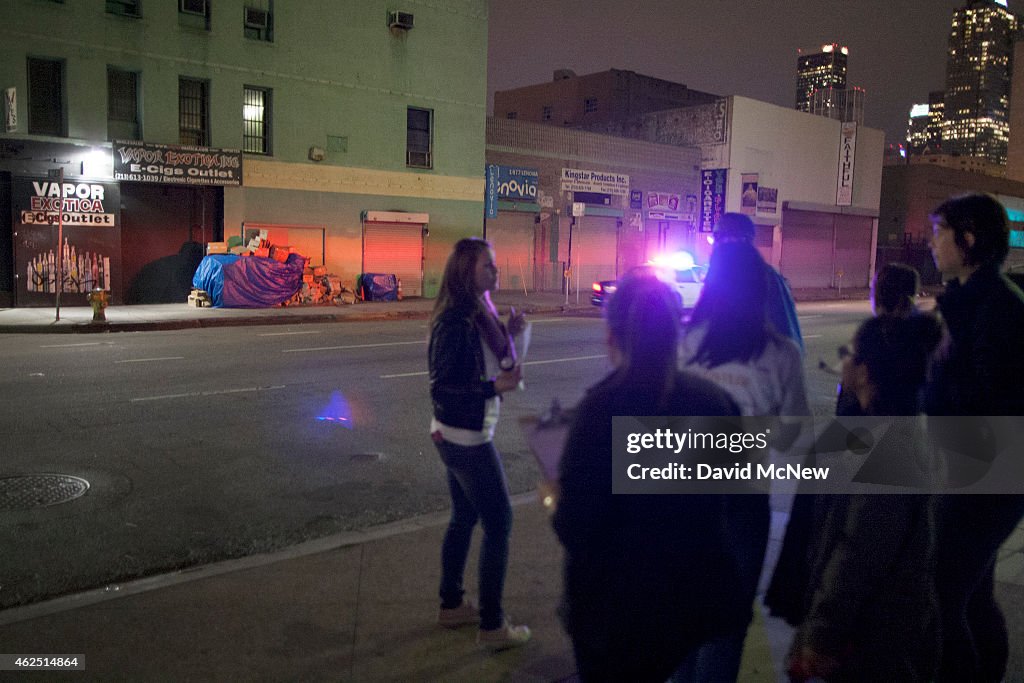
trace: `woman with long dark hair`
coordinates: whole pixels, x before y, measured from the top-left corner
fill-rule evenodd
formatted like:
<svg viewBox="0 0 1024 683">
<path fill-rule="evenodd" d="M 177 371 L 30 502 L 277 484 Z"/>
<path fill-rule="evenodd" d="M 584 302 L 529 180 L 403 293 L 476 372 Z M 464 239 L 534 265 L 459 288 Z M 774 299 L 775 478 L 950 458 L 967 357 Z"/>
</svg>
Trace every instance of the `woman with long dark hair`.
<svg viewBox="0 0 1024 683">
<path fill-rule="evenodd" d="M 680 349 L 681 366 L 720 385 L 739 405 L 744 416 L 809 416 L 800 347 L 790 339 L 782 336 L 768 320 L 769 270 L 756 248 L 746 240 L 718 243 L 712 254 L 703 291 L 684 333 Z M 676 674 L 673 681 L 734 681 L 738 674 L 743 646 L 767 546 L 770 518 L 768 496 L 753 494 L 730 497 L 727 510 L 734 533 L 729 540 L 742 572 L 737 591 L 747 605 L 747 619 L 735 630 L 702 647 Z"/>
<path fill-rule="evenodd" d="M 530 640 L 529 628 L 510 624 L 503 611 L 502 604 L 512 513 L 507 483 L 500 456 L 492 443 L 502 394 L 517 388 L 521 375 L 513 338 L 524 330 L 525 320 L 512 310 L 507 325 L 500 320 L 488 293 L 497 285 L 498 272 L 490 244 L 482 239 L 469 238 L 458 241 L 446 264 L 432 318 L 428 355 L 433 417 L 429 431 L 445 465 L 451 499 L 451 517 L 442 546 L 442 568 L 438 624 L 448 627 L 479 623 L 478 642 L 495 650 L 520 645 Z M 479 567 L 479 609 L 463 596 L 463 579 L 472 533 L 478 520 L 484 531 Z"/>
<path fill-rule="evenodd" d="M 606 307 L 609 353 L 614 370 L 587 392 L 577 409 L 560 464 L 559 497 L 552 524 L 565 550 L 564 589 L 561 617 L 573 643 L 580 678 L 584 681 L 664 681 L 682 660 L 702 642 L 733 629 L 744 618 L 743 607 L 733 601 L 735 566 L 722 544 L 724 495 L 649 495 L 612 493 L 613 416 L 701 416 L 738 415 L 737 407 L 722 390 L 706 380 L 677 369 L 677 348 L 682 310 L 677 292 L 646 269 L 625 276 Z"/>
</svg>

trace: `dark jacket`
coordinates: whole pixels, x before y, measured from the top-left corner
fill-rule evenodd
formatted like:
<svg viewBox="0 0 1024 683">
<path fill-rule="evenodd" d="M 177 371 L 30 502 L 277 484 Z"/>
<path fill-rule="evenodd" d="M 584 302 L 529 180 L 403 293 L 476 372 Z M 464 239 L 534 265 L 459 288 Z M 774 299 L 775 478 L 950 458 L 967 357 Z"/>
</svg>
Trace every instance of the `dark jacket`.
<svg viewBox="0 0 1024 683">
<path fill-rule="evenodd" d="M 944 358 L 939 363 L 927 394 L 926 411 L 932 415 L 957 416 L 963 415 L 992 416 L 1024 415 L 1024 355 L 1021 351 L 1021 341 L 1024 337 L 1024 293 L 993 267 L 983 267 L 977 271 L 962 285 L 955 281 L 949 284 L 945 293 L 938 297 L 937 302 L 950 334 L 950 344 Z"/>
<path fill-rule="evenodd" d="M 432 325 L 428 350 L 430 389 L 434 417 L 443 424 L 463 429 L 480 430 L 483 426 L 486 400 L 496 396 L 494 381 L 487 377 L 481 338 L 469 314 L 453 309 L 449 309 L 436 318 Z"/>
<path fill-rule="evenodd" d="M 808 564 L 810 572 L 805 617 L 795 636 L 795 644 L 807 645 L 819 653 L 832 656 L 842 663 L 835 681 L 897 680 L 904 681 L 929 681 L 938 659 L 938 609 L 933 582 L 934 568 L 935 496 L 910 494 L 819 495 L 815 499 Z"/>
<path fill-rule="evenodd" d="M 651 416 L 739 415 L 739 409 L 721 388 L 695 375 L 679 372 L 666 409 L 658 410 L 650 387 L 622 386 L 613 374 L 590 389 L 579 406 L 560 463 L 560 496 L 552 524 L 565 550 L 563 622 L 574 643 L 582 680 L 665 681 L 683 658 L 703 640 L 746 626 L 750 611 L 750 602 L 736 597 L 737 568 L 724 543 L 725 495 L 658 495 L 612 494 L 612 417 L 618 415 Z"/>
</svg>

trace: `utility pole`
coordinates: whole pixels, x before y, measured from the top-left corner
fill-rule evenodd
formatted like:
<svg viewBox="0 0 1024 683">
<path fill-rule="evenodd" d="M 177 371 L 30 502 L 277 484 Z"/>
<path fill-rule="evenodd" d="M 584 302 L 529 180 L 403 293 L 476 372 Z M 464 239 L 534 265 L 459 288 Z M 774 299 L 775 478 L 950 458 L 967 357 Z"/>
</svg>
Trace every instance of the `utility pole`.
<svg viewBox="0 0 1024 683">
<path fill-rule="evenodd" d="M 55 287 L 56 292 L 55 299 L 55 308 L 56 310 L 55 321 L 59 323 L 60 317 L 60 309 L 61 293 L 63 288 L 64 276 L 63 252 L 62 248 L 63 240 L 63 211 L 64 189 L 63 190 L 64 170 L 62 166 L 48 171 L 49 178 L 57 178 L 59 187 L 58 214 L 58 226 L 56 255 L 57 267 Z"/>
</svg>

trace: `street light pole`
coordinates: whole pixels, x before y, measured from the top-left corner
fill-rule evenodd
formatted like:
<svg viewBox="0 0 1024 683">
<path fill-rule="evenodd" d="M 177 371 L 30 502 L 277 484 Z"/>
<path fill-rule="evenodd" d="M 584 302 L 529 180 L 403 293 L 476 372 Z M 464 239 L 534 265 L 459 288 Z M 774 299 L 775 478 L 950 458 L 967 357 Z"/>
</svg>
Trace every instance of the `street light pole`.
<svg viewBox="0 0 1024 683">
<path fill-rule="evenodd" d="M 57 263 L 57 267 L 55 287 L 56 291 L 55 304 L 56 313 L 54 321 L 59 322 L 60 318 L 60 308 L 61 292 L 63 288 L 63 268 L 64 268 L 62 247 L 63 241 L 63 204 L 64 192 L 63 188 L 64 172 L 63 166 L 49 172 L 49 176 L 57 178 L 59 187 L 58 214 L 58 230 L 56 256 Z"/>
</svg>

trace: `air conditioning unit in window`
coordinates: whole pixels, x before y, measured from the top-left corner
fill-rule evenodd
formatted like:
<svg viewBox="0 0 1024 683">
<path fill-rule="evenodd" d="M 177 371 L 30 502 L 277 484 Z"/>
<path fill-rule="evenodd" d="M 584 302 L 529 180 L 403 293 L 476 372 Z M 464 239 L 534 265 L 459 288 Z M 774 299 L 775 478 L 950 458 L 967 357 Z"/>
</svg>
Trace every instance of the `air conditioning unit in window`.
<svg viewBox="0 0 1024 683">
<path fill-rule="evenodd" d="M 207 0 L 179 0 L 179 9 L 181 13 L 193 14 L 206 17 Z"/>
<path fill-rule="evenodd" d="M 249 7 L 245 7 L 244 16 L 244 23 L 247 28 L 266 29 L 268 25 L 268 12 L 264 10 Z"/>
<path fill-rule="evenodd" d="M 409 30 L 414 27 L 414 15 L 410 13 L 398 11 L 388 11 L 388 24 L 390 28 L 396 29 Z"/>
</svg>

